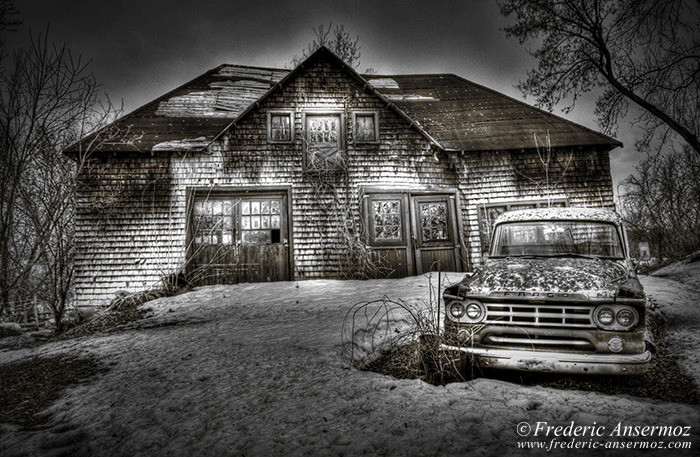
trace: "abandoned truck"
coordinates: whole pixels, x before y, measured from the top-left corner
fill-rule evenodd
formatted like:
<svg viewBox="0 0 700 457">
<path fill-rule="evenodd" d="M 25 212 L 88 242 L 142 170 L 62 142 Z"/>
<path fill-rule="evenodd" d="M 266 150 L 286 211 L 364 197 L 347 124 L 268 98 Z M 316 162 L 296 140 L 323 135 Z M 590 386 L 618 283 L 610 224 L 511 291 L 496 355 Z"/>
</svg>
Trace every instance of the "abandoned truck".
<svg viewBox="0 0 700 457">
<path fill-rule="evenodd" d="M 444 293 L 445 315 L 445 343 L 440 345 L 440 351 L 463 363 L 470 359 L 479 367 L 551 372 L 601 374 L 641 374 L 647 371 L 653 347 L 645 329 L 646 299 L 630 257 L 626 233 L 620 217 L 614 211 L 582 208 L 546 208 L 512 211 L 502 214 L 495 222 L 490 252 L 482 267 L 459 283 L 447 288 Z"/>
</svg>

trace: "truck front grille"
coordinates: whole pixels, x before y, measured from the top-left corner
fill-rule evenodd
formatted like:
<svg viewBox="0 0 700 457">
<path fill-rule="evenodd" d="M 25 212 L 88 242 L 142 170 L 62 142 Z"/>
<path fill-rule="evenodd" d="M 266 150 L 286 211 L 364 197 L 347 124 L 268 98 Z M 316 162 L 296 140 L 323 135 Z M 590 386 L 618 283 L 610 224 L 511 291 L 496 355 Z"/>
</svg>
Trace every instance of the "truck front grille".
<svg viewBox="0 0 700 457">
<path fill-rule="evenodd" d="M 485 323 L 490 324 L 521 326 L 571 328 L 596 328 L 593 319 L 594 306 L 580 305 L 554 304 L 522 304 L 500 303 L 484 303 L 487 311 Z"/>
<path fill-rule="evenodd" d="M 574 337 L 547 335 L 533 335 L 521 334 L 499 333 L 491 333 L 484 337 L 483 343 L 491 346 L 528 349 L 543 350 L 556 350 L 561 349 L 571 351 L 591 352 L 595 349 L 594 345 L 586 339 Z"/>
</svg>

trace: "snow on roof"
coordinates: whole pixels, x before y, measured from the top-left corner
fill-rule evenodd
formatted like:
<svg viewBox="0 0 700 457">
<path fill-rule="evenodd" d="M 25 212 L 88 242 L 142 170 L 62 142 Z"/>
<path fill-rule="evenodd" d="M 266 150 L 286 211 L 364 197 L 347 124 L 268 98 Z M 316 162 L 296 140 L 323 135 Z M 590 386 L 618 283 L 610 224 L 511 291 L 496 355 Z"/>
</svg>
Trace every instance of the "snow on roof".
<svg viewBox="0 0 700 457">
<path fill-rule="evenodd" d="M 615 212 L 611 210 L 600 208 L 557 207 L 555 208 L 546 208 L 528 209 L 509 211 L 501 214 L 494 223 L 521 221 L 546 220 L 588 220 L 618 223 L 622 223 L 621 217 Z"/>
</svg>

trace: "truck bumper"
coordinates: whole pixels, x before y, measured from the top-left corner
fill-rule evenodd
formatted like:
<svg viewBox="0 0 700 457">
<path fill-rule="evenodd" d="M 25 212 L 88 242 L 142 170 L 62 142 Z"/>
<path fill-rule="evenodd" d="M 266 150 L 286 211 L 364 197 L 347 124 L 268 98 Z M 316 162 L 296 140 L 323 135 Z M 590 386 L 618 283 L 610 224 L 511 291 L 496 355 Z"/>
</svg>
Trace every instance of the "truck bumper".
<svg viewBox="0 0 700 457">
<path fill-rule="evenodd" d="M 651 352 L 647 351 L 639 354 L 588 354 L 502 349 L 489 349 L 485 348 L 452 346 L 441 344 L 439 350 L 453 353 L 458 352 L 473 355 L 479 367 L 517 370 L 524 371 L 581 374 L 626 375 L 646 374 L 652 356 Z"/>
</svg>

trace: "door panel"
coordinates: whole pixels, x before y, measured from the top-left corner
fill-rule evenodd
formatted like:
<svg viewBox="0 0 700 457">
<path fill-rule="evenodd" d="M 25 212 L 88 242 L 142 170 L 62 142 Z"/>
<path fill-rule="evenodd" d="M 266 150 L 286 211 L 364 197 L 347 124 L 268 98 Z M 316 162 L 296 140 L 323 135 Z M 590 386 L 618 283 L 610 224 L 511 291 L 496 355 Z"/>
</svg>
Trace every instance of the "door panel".
<svg viewBox="0 0 700 457">
<path fill-rule="evenodd" d="M 204 196 L 195 196 L 190 225 L 190 243 L 188 270 L 193 282 L 198 285 L 215 284 L 231 284 L 243 282 L 258 282 L 290 280 L 287 208 L 286 195 L 275 194 L 243 195 L 217 193 Z"/>
<path fill-rule="evenodd" d="M 365 211 L 370 243 L 382 266 L 390 268 L 389 277 L 403 277 L 422 273 L 433 270 L 454 271 L 462 270 L 459 260 L 460 245 L 456 211 L 455 196 L 448 194 L 412 194 L 408 192 L 399 193 L 370 194 L 365 201 Z"/>
<path fill-rule="evenodd" d="M 411 197 L 413 213 L 414 245 L 416 272 L 418 274 L 439 269 L 443 271 L 458 271 L 459 244 L 455 210 L 455 200 L 453 196 L 447 195 L 423 195 Z"/>
<path fill-rule="evenodd" d="M 370 243 L 377 258 L 377 262 L 381 271 L 380 277 L 400 278 L 412 275 L 414 270 L 412 249 L 411 245 L 409 205 L 408 196 L 403 194 L 375 194 L 369 196 L 365 203 L 365 213 L 368 217 L 367 221 Z"/>
</svg>

